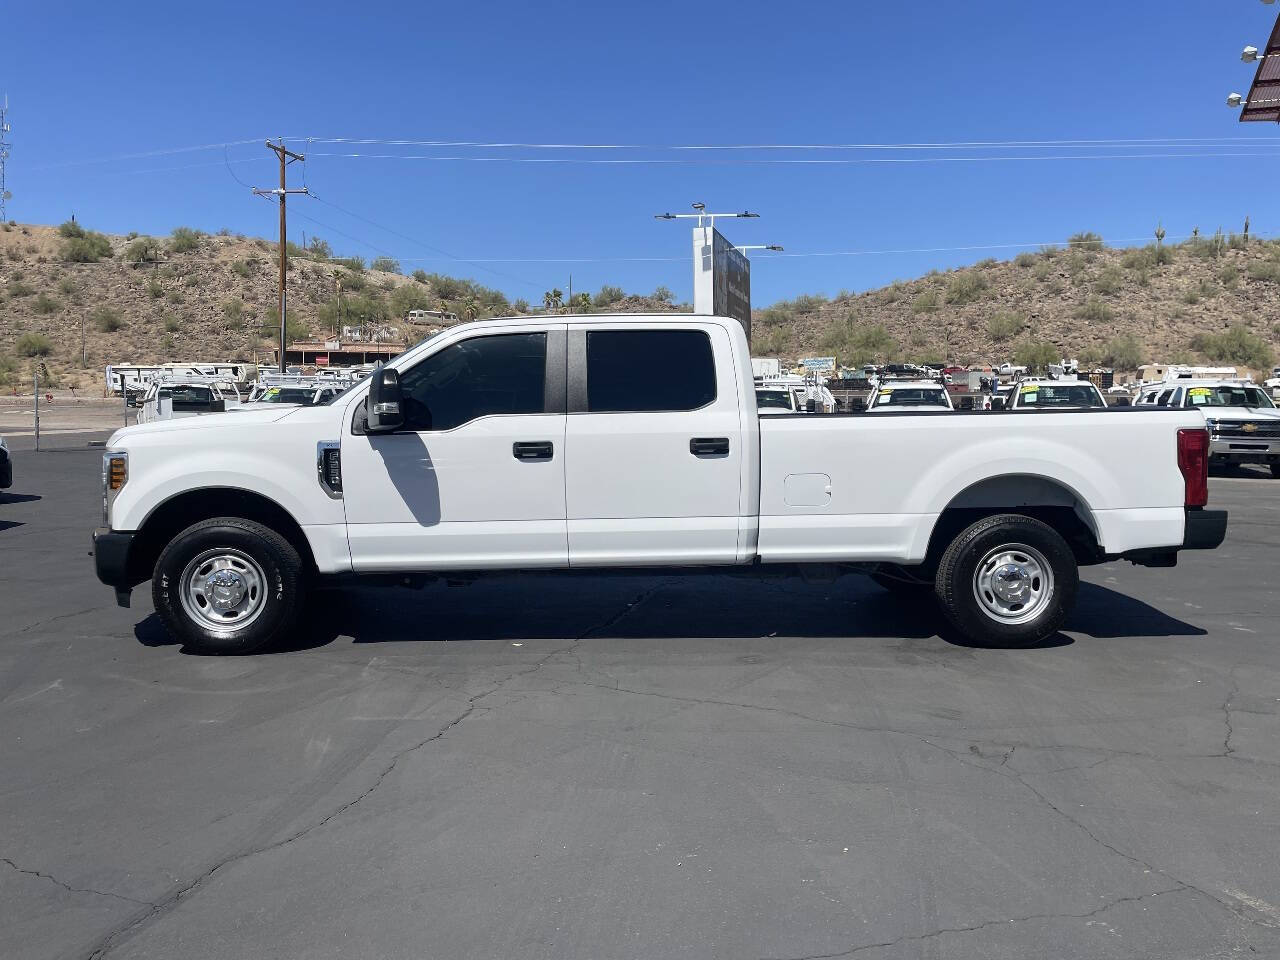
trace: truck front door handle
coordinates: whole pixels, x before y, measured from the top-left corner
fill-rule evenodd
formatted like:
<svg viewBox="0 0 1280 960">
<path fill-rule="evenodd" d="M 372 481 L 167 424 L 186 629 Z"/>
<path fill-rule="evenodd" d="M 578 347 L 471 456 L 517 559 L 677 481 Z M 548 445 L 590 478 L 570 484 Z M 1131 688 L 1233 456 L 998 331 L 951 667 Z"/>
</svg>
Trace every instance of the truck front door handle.
<svg viewBox="0 0 1280 960">
<path fill-rule="evenodd" d="M 513 442 L 513 455 L 517 460 L 526 461 L 552 460 L 554 450 L 553 443 L 549 441 L 542 442 Z"/>
<path fill-rule="evenodd" d="M 698 457 L 728 456 L 730 449 L 730 442 L 728 438 L 720 438 L 692 438 L 689 443 L 689 449 L 691 454 Z"/>
</svg>

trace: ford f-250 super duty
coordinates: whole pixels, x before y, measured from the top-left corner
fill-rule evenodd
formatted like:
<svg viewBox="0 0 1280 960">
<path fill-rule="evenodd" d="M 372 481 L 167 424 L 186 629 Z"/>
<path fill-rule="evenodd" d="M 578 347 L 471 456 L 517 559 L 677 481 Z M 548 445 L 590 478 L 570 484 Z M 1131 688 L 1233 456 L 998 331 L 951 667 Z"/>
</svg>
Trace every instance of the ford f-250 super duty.
<svg viewBox="0 0 1280 960">
<path fill-rule="evenodd" d="M 1172 566 L 1181 548 L 1215 548 L 1225 536 L 1226 512 L 1206 510 L 1208 435 L 1198 410 L 1129 408 L 1074 412 L 1028 410 L 1005 414 L 904 411 L 880 414 L 758 416 L 747 339 L 736 320 L 674 315 L 500 318 L 455 326 L 410 349 L 325 406 L 268 408 L 125 428 L 110 438 L 103 460 L 104 528 L 94 533 L 97 574 L 127 606 L 131 587 L 151 578 L 155 608 L 174 636 L 200 652 L 243 654 L 290 632 L 310 586 L 343 575 L 400 581 L 501 571 L 643 568 L 832 576 L 848 570 L 869 573 L 885 588 L 916 596 L 932 593 L 957 630 L 979 642 L 1017 646 L 1039 641 L 1061 627 L 1077 592 L 1077 566 L 1119 557 L 1150 566 Z"/>
</svg>

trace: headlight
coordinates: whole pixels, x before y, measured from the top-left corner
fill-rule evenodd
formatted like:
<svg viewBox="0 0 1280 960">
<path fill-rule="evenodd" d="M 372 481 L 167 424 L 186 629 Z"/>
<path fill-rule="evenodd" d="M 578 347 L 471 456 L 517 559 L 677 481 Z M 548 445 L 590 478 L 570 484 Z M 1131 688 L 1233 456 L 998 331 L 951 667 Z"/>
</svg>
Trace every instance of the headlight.
<svg viewBox="0 0 1280 960">
<path fill-rule="evenodd" d="M 104 454 L 102 472 L 103 502 L 103 522 L 105 526 L 110 526 L 110 510 L 119 492 L 125 485 L 128 479 L 128 454 L 124 452 L 109 452 Z"/>
</svg>

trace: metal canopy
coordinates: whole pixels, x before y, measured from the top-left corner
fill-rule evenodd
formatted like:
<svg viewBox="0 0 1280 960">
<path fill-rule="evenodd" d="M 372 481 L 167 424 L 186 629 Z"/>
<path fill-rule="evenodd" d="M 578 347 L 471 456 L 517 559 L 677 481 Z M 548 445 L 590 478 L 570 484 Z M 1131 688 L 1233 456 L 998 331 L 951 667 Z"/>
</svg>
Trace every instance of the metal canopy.
<svg viewBox="0 0 1280 960">
<path fill-rule="evenodd" d="M 1280 122 L 1280 19 L 1279 17 L 1264 50 L 1259 52 L 1266 57 L 1261 59 L 1253 82 L 1239 118 L 1241 122 Z"/>
</svg>

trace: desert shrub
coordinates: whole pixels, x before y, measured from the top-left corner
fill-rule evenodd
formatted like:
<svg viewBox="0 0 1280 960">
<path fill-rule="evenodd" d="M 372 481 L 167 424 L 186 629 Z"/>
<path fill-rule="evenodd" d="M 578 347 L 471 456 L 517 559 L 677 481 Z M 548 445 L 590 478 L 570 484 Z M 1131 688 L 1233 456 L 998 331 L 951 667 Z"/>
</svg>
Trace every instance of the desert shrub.
<svg viewBox="0 0 1280 960">
<path fill-rule="evenodd" d="M 0 386 L 10 386 L 16 382 L 18 377 L 18 363 L 13 359 L 6 356 L 0 355 Z"/>
<path fill-rule="evenodd" d="M 1018 254 L 1014 260 L 1016 266 L 1022 268 L 1031 268 L 1038 262 L 1039 258 L 1033 252 L 1024 252 Z"/>
<path fill-rule="evenodd" d="M 973 272 L 966 272 L 956 276 L 946 285 L 945 300 L 948 304 L 961 305 L 974 302 L 980 299 L 988 286 L 988 282 L 983 275 Z"/>
<path fill-rule="evenodd" d="M 1218 276 L 1224 287 L 1228 290 L 1234 290 L 1238 285 L 1238 281 L 1239 271 L 1235 264 L 1229 263 L 1224 263 L 1220 269 Z"/>
<path fill-rule="evenodd" d="M 59 225 L 58 230 L 59 235 L 65 239 L 83 238 L 88 234 L 81 225 L 74 221 L 66 221 Z"/>
<path fill-rule="evenodd" d="M 101 306 L 92 311 L 91 318 L 94 325 L 102 332 L 111 333 L 117 332 L 123 327 L 124 323 L 118 312 L 111 307 Z"/>
<path fill-rule="evenodd" d="M 34 288 L 19 279 L 13 279 L 3 287 L 5 291 L 11 299 L 15 299 L 30 296 L 35 292 Z"/>
<path fill-rule="evenodd" d="M 78 286 L 72 277 L 62 277 L 57 284 L 57 290 L 65 296 L 73 296 L 78 293 Z"/>
<path fill-rule="evenodd" d="M 674 300 L 674 292 L 664 285 L 660 285 L 652 292 L 651 297 L 658 302 L 669 303 Z"/>
<path fill-rule="evenodd" d="M 1071 235 L 1068 240 L 1068 246 L 1073 249 L 1080 249 L 1090 251 L 1096 251 L 1102 249 L 1104 245 L 1103 238 L 1097 233 L 1090 231 L 1084 231 Z"/>
<path fill-rule="evenodd" d="M 361 273 L 344 271 L 338 274 L 337 278 L 341 285 L 343 290 L 355 292 L 364 290 L 368 285 L 368 279 Z"/>
<path fill-rule="evenodd" d="M 419 283 L 426 284 L 429 282 L 429 276 L 425 270 L 419 268 L 414 270 L 411 276 L 413 280 Z"/>
<path fill-rule="evenodd" d="M 370 268 L 373 270 L 398 274 L 402 272 L 400 262 L 392 257 L 386 256 L 380 256 L 371 261 Z"/>
<path fill-rule="evenodd" d="M 185 297 L 179 290 L 173 290 L 168 293 L 167 298 L 168 302 L 175 304 L 181 304 L 185 303 Z"/>
<path fill-rule="evenodd" d="M 39 333 L 29 332 L 21 335 L 15 341 L 14 348 L 19 355 L 25 357 L 41 357 L 48 356 L 52 351 L 52 344 L 47 337 Z"/>
<path fill-rule="evenodd" d="M 602 285 L 600 289 L 593 298 L 593 302 L 596 307 L 601 308 L 607 307 L 625 298 L 625 293 L 620 287 L 612 285 Z"/>
<path fill-rule="evenodd" d="M 153 299 L 160 299 L 164 294 L 164 287 L 157 277 L 152 276 L 146 283 L 145 288 L 148 295 Z"/>
<path fill-rule="evenodd" d="M 178 332 L 181 328 L 180 322 L 175 317 L 168 317 L 164 320 L 163 327 L 164 331 L 170 334 Z"/>
<path fill-rule="evenodd" d="M 1151 253 L 1153 265 L 1162 266 L 1172 263 L 1175 258 L 1175 248 L 1162 244 L 1155 244 L 1145 248 Z"/>
<path fill-rule="evenodd" d="M 920 293 L 912 304 L 911 309 L 913 314 L 918 314 L 933 313 L 938 309 L 939 303 L 939 296 L 936 289 L 930 288 Z"/>
<path fill-rule="evenodd" d="M 175 253 L 184 253 L 199 249 L 201 240 L 204 235 L 203 232 L 187 227 L 178 227 L 173 230 L 170 237 L 169 246 L 170 250 Z"/>
<path fill-rule="evenodd" d="M 308 245 L 308 249 L 311 255 L 318 259 L 330 259 L 333 255 L 333 251 L 330 245 L 325 241 L 317 237 L 313 237 Z"/>
<path fill-rule="evenodd" d="M 1227 239 L 1227 245 L 1230 249 L 1237 250 L 1243 250 L 1247 248 L 1248 244 L 1248 238 L 1246 235 L 1231 233 Z"/>
<path fill-rule="evenodd" d="M 111 248 L 109 240 L 101 234 L 89 231 L 81 231 L 80 235 L 71 236 L 64 240 L 60 254 L 61 259 L 70 262 L 95 263 L 104 258 L 111 256 Z"/>
<path fill-rule="evenodd" d="M 974 264 L 975 267 L 979 269 L 987 269 L 995 267 L 1000 262 L 994 257 L 987 257 Z"/>
<path fill-rule="evenodd" d="M 132 263 L 154 262 L 159 259 L 161 251 L 158 241 L 148 237 L 138 237 L 127 244 L 122 254 L 124 261 Z"/>
<path fill-rule="evenodd" d="M 1026 366 L 1031 373 L 1047 371 L 1049 365 L 1060 361 L 1061 357 L 1060 353 L 1056 347 L 1048 343 L 1028 340 L 1020 343 L 1015 352 L 1015 363 Z"/>
<path fill-rule="evenodd" d="M 1219 259 L 1227 249 L 1227 241 L 1220 227 L 1211 237 L 1194 237 L 1185 241 L 1184 246 L 1192 255 L 1202 259 Z"/>
<path fill-rule="evenodd" d="M 1191 344 L 1192 348 L 1201 353 L 1210 361 L 1236 364 L 1262 370 L 1272 365 L 1274 354 L 1269 344 L 1242 324 L 1235 324 L 1220 334 L 1199 334 L 1194 337 Z"/>
<path fill-rule="evenodd" d="M 365 262 L 364 258 L 357 256 L 348 256 L 350 257 L 334 258 L 333 262 L 348 269 L 349 271 L 362 272 L 365 268 Z"/>
<path fill-rule="evenodd" d="M 987 327 L 989 334 L 994 341 L 1001 342 L 1009 340 L 1018 335 L 1023 328 L 1023 319 L 1013 312 L 1002 311 L 995 314 L 989 319 Z"/>
<path fill-rule="evenodd" d="M 1143 361 L 1143 348 L 1136 338 L 1131 335 L 1124 335 L 1109 340 L 1099 352 L 1098 359 L 1107 366 L 1123 370 L 1135 370 Z"/>
<path fill-rule="evenodd" d="M 231 269 L 234 274 L 243 279 L 247 279 L 253 276 L 255 272 L 256 261 L 235 260 L 231 265 Z"/>
<path fill-rule="evenodd" d="M 1256 261 L 1248 265 L 1247 272 L 1250 279 L 1267 282 L 1280 282 L 1280 263 L 1273 261 Z"/>
<path fill-rule="evenodd" d="M 410 310 L 421 309 L 432 309 L 434 305 L 430 292 L 421 285 L 413 284 L 402 284 L 392 291 L 389 298 L 391 314 L 403 318 Z"/>
<path fill-rule="evenodd" d="M 1118 293 L 1123 281 L 1123 275 L 1119 268 L 1111 265 L 1103 269 L 1095 283 L 1094 288 L 1097 293 L 1108 296 Z"/>
<path fill-rule="evenodd" d="M 1032 269 L 1032 274 L 1035 279 L 1042 282 L 1048 278 L 1054 269 L 1048 260 L 1040 260 Z"/>
<path fill-rule="evenodd" d="M 44 293 L 40 293 L 32 302 L 32 307 L 35 312 L 44 315 L 55 313 L 60 307 L 60 303 Z"/>
<path fill-rule="evenodd" d="M 1077 318 L 1089 322 L 1112 322 L 1115 317 L 1114 311 L 1105 303 L 1096 297 L 1091 297 L 1073 313 Z"/>
</svg>

